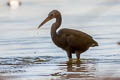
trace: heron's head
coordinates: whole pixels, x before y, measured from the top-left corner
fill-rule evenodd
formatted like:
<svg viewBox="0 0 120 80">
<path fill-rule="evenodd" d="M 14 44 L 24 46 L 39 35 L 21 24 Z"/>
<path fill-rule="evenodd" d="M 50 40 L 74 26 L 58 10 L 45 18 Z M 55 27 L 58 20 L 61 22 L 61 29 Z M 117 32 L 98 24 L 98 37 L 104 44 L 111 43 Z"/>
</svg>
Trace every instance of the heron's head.
<svg viewBox="0 0 120 80">
<path fill-rule="evenodd" d="M 39 25 L 38 29 L 44 24 L 50 20 L 54 18 L 55 18 L 60 15 L 60 12 L 57 10 L 52 10 L 48 15 L 48 17 Z"/>
</svg>

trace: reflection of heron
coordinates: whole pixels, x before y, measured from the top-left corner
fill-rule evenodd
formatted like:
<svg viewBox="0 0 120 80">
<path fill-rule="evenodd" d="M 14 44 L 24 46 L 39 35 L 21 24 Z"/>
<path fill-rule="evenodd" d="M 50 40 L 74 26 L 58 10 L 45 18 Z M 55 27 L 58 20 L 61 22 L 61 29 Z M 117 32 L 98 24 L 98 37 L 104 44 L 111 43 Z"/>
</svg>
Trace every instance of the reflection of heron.
<svg viewBox="0 0 120 80">
<path fill-rule="evenodd" d="M 22 3 L 18 0 L 8 0 L 7 3 L 7 4 L 11 9 L 15 9 L 19 7 L 21 4 Z"/>
<path fill-rule="evenodd" d="M 80 79 L 86 80 L 86 78 L 92 80 L 94 80 L 95 76 L 94 72 L 95 74 L 95 69 L 94 71 L 95 67 L 93 63 L 92 66 L 90 62 L 90 64 L 88 64 L 83 61 L 82 60 L 80 64 L 75 64 L 67 65 L 67 68 L 63 71 L 67 71 L 63 73 L 67 73 L 63 75 L 62 74 L 61 78 L 66 79 L 73 79 L 78 80 L 76 79 L 82 80 Z M 92 67 L 92 68 L 91 69 L 91 67 Z"/>
<path fill-rule="evenodd" d="M 55 74 L 50 74 L 53 76 L 60 76 L 60 80 L 72 80 L 70 79 L 79 80 L 87 80 L 85 79 L 90 80 L 98 80 L 94 78 L 96 78 L 96 67 L 94 63 L 92 61 L 92 63 L 87 60 L 81 60 L 80 63 L 74 64 L 70 64 L 66 66 L 60 65 L 59 66 L 61 71 L 62 69 L 62 71 L 54 73 Z"/>
<path fill-rule="evenodd" d="M 85 51 L 88 50 L 89 46 L 90 47 L 98 46 L 98 43 L 94 40 L 93 39 L 91 36 L 81 31 L 70 29 L 65 29 L 67 28 L 61 29 L 57 32 L 55 31 L 60 27 L 62 20 L 61 15 L 59 11 L 55 10 L 54 10 L 52 11 L 51 11 L 46 19 L 40 24 L 38 28 L 39 28 L 48 21 L 54 18 L 56 18 L 56 22 L 52 25 L 51 32 L 51 36 L 54 43 L 59 47 L 66 51 L 69 58 L 69 62 L 73 61 L 72 60 L 72 53 L 76 53 L 77 59 L 78 62 L 80 59 L 80 54 Z"/>
</svg>

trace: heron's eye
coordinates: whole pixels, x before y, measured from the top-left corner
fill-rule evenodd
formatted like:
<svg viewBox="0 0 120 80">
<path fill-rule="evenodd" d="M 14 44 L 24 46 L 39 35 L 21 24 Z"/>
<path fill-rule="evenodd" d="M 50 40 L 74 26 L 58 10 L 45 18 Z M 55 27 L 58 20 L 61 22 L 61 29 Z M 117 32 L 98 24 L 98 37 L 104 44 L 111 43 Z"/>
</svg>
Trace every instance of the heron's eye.
<svg viewBox="0 0 120 80">
<path fill-rule="evenodd" d="M 55 15 L 51 14 L 51 18 L 52 17 Z"/>
</svg>

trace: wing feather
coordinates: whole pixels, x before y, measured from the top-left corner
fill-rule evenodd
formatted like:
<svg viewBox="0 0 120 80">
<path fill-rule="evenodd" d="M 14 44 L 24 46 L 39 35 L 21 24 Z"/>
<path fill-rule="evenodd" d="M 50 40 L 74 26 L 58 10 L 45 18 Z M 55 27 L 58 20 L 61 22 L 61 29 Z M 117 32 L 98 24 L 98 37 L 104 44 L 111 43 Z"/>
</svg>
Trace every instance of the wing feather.
<svg viewBox="0 0 120 80">
<path fill-rule="evenodd" d="M 91 36 L 83 32 L 77 30 L 69 29 L 61 29 L 60 31 L 59 29 L 58 35 L 62 37 L 64 37 L 64 41 L 62 38 L 63 41 L 67 43 L 67 45 L 71 47 L 71 48 L 78 49 L 80 48 L 83 50 L 90 46 L 93 41 L 94 43 L 94 41 Z M 82 48 L 83 48 L 84 49 L 82 49 Z"/>
</svg>

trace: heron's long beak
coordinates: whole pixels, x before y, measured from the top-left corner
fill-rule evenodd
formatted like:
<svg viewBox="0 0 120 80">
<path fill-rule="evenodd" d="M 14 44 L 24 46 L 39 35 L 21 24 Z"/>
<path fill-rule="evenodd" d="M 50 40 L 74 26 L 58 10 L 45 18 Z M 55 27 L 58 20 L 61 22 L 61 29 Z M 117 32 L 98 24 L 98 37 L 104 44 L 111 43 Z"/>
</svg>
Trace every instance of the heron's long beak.
<svg viewBox="0 0 120 80">
<path fill-rule="evenodd" d="M 50 20 L 52 19 L 49 17 L 47 17 L 38 27 L 38 29 L 44 24 Z"/>
</svg>

